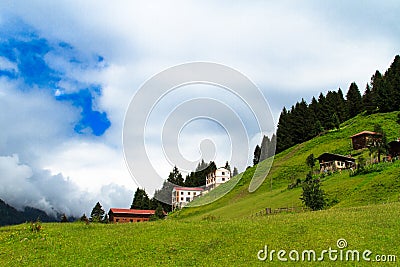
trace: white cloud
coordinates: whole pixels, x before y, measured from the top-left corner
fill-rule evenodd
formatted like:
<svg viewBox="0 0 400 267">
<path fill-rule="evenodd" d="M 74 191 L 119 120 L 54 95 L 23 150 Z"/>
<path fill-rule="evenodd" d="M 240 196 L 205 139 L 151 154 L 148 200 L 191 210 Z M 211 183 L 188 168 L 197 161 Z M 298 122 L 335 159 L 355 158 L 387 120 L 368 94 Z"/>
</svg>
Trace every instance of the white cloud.
<svg viewBox="0 0 400 267">
<path fill-rule="evenodd" d="M 73 124 L 78 118 L 78 113 L 75 109 L 55 100 L 49 92 L 32 90 L 18 90 L 19 82 L 10 82 L 3 79 L 1 83 L 0 106 L 0 124 L 5 126 L 0 133 L 0 167 L 1 179 L 0 198 L 19 209 L 25 206 L 31 206 L 42 209 L 49 213 L 62 212 L 77 216 L 84 212 L 88 213 L 98 200 L 107 208 L 129 202 L 135 186 L 130 177 L 125 165 L 120 147 L 114 147 L 103 144 L 101 140 L 94 141 L 87 140 L 73 132 Z M 126 196 L 118 200 L 117 196 Z"/>
<path fill-rule="evenodd" d="M 102 186 L 110 183 L 114 183 L 122 185 L 134 191 L 136 187 L 132 180 L 126 167 L 121 149 L 116 149 L 106 144 L 99 142 L 87 140 L 70 140 L 54 148 L 51 154 L 42 156 L 41 164 L 46 169 L 50 170 L 52 174 L 61 173 L 79 186 L 83 190 L 87 190 L 93 193 L 98 192 Z"/>
<path fill-rule="evenodd" d="M 18 153 L 22 161 L 30 160 L 34 162 L 44 153 L 50 150 L 62 140 L 73 133 L 72 123 L 77 120 L 79 114 L 77 110 L 73 108 L 56 101 L 49 91 L 28 90 L 25 88 L 18 89 L 21 85 L 20 81 L 12 82 L 2 80 L 0 83 L 2 93 L 0 97 L 0 125 L 5 125 L 0 133 L 0 149 L 1 153 L 6 155 L 14 153 Z"/>
<path fill-rule="evenodd" d="M 51 66 L 67 73 L 60 83 L 65 89 L 72 91 L 76 89 L 69 79 L 75 79 L 85 83 L 99 83 L 102 87 L 102 95 L 96 99 L 97 109 L 106 112 L 112 124 L 103 136 L 94 138 L 80 136 L 73 133 L 73 123 L 79 118 L 79 110 L 67 104 L 55 101 L 53 96 L 35 90 L 24 92 L 16 89 L 17 85 L 1 79 L 0 104 L 0 124 L 9 126 L 0 133 L 0 150 L 5 157 L 17 153 L 20 161 L 14 164 L 18 172 L 30 168 L 33 173 L 46 167 L 55 178 L 60 173 L 71 180 L 81 190 L 89 190 L 92 195 L 101 192 L 112 203 L 129 194 L 114 183 L 130 189 L 135 186 L 130 178 L 122 156 L 122 129 L 124 116 L 130 100 L 140 85 L 153 75 L 173 65 L 191 61 L 211 61 L 228 65 L 242 72 L 256 83 L 270 102 L 276 122 L 282 106 L 289 107 L 302 97 L 308 100 L 321 91 L 342 89 L 345 94 L 349 84 L 355 80 L 362 90 L 376 69 L 385 71 L 399 50 L 400 30 L 397 26 L 399 7 L 395 1 L 371 1 L 365 3 L 342 1 L 329 3 L 318 1 L 246 2 L 178 1 L 171 2 L 81 1 L 15 1 L 1 1 L 0 23 L 4 23 L 4 14 L 15 15 L 38 30 L 39 35 L 50 40 L 67 42 L 89 59 L 94 53 L 104 56 L 107 65 L 104 69 L 86 68 L 69 62 L 57 53 L 49 53 L 45 59 Z M 16 66 L 0 57 L 1 68 L 16 70 Z M 181 147 L 190 147 L 190 140 L 181 140 Z M 152 162 L 163 162 L 163 155 L 159 154 Z M 259 138 L 254 137 L 250 142 L 253 147 Z M 168 175 L 167 167 L 163 167 L 164 176 Z"/>
<path fill-rule="evenodd" d="M 0 66 L 1 70 L 12 71 L 18 72 L 18 68 L 16 64 L 12 62 L 10 62 L 7 58 L 0 56 Z"/>
</svg>

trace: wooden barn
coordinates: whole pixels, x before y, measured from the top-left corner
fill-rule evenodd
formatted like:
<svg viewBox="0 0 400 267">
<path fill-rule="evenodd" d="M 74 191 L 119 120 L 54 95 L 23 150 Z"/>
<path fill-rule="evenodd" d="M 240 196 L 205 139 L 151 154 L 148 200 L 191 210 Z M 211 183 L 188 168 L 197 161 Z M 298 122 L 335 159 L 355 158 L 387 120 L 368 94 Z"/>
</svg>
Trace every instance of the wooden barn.
<svg viewBox="0 0 400 267">
<path fill-rule="evenodd" d="M 140 222 L 149 221 L 150 217 L 155 214 L 155 210 L 145 210 L 129 209 L 115 208 L 111 208 L 108 214 L 109 215 L 109 219 L 111 223 L 119 223 Z"/>
<path fill-rule="evenodd" d="M 326 153 L 321 154 L 318 158 L 320 165 L 320 170 L 321 172 L 326 171 L 332 171 L 344 169 L 349 169 L 355 167 L 355 160 L 354 158 L 336 154 Z"/>
<path fill-rule="evenodd" d="M 352 136 L 351 135 L 353 149 L 356 150 L 364 148 L 366 148 L 371 144 L 377 140 L 380 140 L 382 136 L 380 133 L 378 133 L 370 131 L 363 131 L 361 132 L 356 134 Z"/>
</svg>

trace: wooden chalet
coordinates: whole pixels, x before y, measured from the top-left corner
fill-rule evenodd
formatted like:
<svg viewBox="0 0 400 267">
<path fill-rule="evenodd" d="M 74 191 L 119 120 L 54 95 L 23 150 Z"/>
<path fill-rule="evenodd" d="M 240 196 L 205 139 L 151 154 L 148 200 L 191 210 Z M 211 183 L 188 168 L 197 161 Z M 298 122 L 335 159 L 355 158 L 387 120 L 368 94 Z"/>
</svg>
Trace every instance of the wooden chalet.
<svg viewBox="0 0 400 267">
<path fill-rule="evenodd" d="M 370 131 L 363 131 L 361 132 L 356 134 L 352 136 L 351 135 L 353 150 L 356 150 L 369 147 L 372 144 L 376 141 L 381 139 L 382 137 L 383 136 L 379 133 Z"/>
<path fill-rule="evenodd" d="M 355 167 L 355 160 L 354 158 L 336 154 L 326 153 L 324 153 L 318 157 L 319 162 L 320 166 L 320 170 L 321 172 L 326 171 L 334 171 L 344 169 L 349 169 Z"/>
<path fill-rule="evenodd" d="M 109 219 L 111 223 L 119 223 L 140 222 L 149 221 L 150 217 L 155 214 L 155 210 L 147 210 L 129 209 L 115 208 L 111 208 L 108 214 L 109 215 Z"/>
</svg>

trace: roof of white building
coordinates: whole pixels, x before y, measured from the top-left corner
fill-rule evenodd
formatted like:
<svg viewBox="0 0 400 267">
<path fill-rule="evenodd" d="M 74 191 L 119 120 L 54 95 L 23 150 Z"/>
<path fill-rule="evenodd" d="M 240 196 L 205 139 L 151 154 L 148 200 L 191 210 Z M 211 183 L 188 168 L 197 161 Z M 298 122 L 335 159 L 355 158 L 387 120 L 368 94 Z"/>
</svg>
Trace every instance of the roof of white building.
<svg viewBox="0 0 400 267">
<path fill-rule="evenodd" d="M 174 187 L 175 192 L 176 190 L 185 191 L 204 191 L 204 189 L 199 187 Z"/>
</svg>

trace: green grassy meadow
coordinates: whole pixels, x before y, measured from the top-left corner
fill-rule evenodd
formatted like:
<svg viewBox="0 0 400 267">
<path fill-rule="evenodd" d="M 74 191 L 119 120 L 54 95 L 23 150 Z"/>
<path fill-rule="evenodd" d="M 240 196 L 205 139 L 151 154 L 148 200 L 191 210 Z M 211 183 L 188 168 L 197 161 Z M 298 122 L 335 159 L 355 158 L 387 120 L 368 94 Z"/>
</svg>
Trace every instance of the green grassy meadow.
<svg viewBox="0 0 400 267">
<path fill-rule="evenodd" d="M 270 264 L 277 265 L 308 266 L 310 262 L 280 262 L 276 257 L 271 260 L 259 261 L 256 254 L 266 245 L 272 250 L 284 249 L 288 252 L 293 249 L 300 251 L 313 248 L 318 255 L 323 249 L 337 248 L 336 243 L 339 238 L 344 238 L 348 244 L 347 249 L 363 251 L 367 249 L 373 252 L 371 259 L 377 254 L 400 256 L 400 221 L 400 203 L 385 204 L 292 214 L 284 214 L 256 217 L 249 219 L 224 220 L 212 218 L 195 221 L 179 220 L 169 220 L 145 223 L 104 225 L 100 224 L 68 223 L 70 224 L 52 223 L 44 224 L 43 229 L 37 233 L 30 232 L 25 224 L 0 228 L 0 265 L 5 266 L 27 265 L 48 266 L 74 266 L 78 265 L 93 266 L 108 266 L 112 265 L 135 266 L 249 266 Z M 354 266 L 356 262 L 334 262 L 325 257 L 324 266 L 343 265 Z M 359 261 L 357 265 L 365 266 L 372 263 Z M 394 267 L 397 263 L 391 263 Z"/>
<path fill-rule="evenodd" d="M 398 112 L 383 114 L 376 114 L 368 116 L 360 115 L 342 124 L 340 130 L 331 131 L 323 135 L 288 149 L 276 155 L 269 173 L 264 182 L 256 192 L 249 193 L 248 186 L 252 178 L 259 179 L 264 177 L 266 167 L 271 163 L 267 160 L 259 164 L 260 168 L 252 167 L 242 174 L 241 179 L 231 191 L 223 197 L 207 205 L 185 209 L 172 215 L 173 217 L 191 220 L 198 220 L 207 216 L 213 216 L 223 219 L 231 219 L 248 218 L 268 207 L 273 209 L 285 207 L 297 207 L 302 206 L 300 199 L 302 189 L 299 187 L 288 191 L 287 186 L 298 178 L 303 180 L 310 170 L 305 163 L 307 156 L 312 153 L 317 157 L 325 152 L 336 153 L 345 155 L 354 154 L 362 154 L 369 158 L 369 151 L 352 151 L 350 136 L 364 130 L 374 130 L 374 124 L 381 124 L 383 129 L 386 133 L 389 142 L 400 136 L 400 126 L 396 122 Z M 326 193 L 329 200 L 338 202 L 333 208 L 379 204 L 399 201 L 400 195 L 400 161 L 393 163 L 381 163 L 383 171 L 350 177 L 350 171 L 343 171 L 339 173 L 335 173 L 322 179 L 322 187 Z M 201 201 L 208 202 L 207 197 L 213 198 L 212 191 L 207 195 L 192 202 L 195 206 Z M 217 193 L 218 188 L 213 191 Z"/>
<path fill-rule="evenodd" d="M 259 261 L 256 254 L 267 245 L 270 250 L 301 251 L 311 249 L 319 253 L 325 249 L 337 249 L 336 241 L 343 237 L 348 243 L 347 250 L 372 251 L 371 259 L 377 255 L 397 255 L 397 262 L 391 263 L 330 261 L 326 255 L 322 266 L 397 266 L 400 261 L 400 170 L 400 161 L 379 164 L 376 172 L 351 177 L 349 170 L 327 176 L 322 179 L 322 186 L 331 205 L 326 210 L 314 212 L 284 213 L 269 215 L 257 215 L 268 207 L 273 209 L 285 207 L 303 207 L 300 200 L 301 188 L 287 189 L 288 184 L 299 178 L 303 180 L 309 169 L 305 163 L 306 156 L 313 153 L 316 157 L 325 152 L 338 153 L 346 155 L 350 153 L 368 155 L 367 151 L 351 151 L 350 136 L 363 130 L 373 130 L 373 125 L 380 122 L 387 134 L 389 142 L 399 136 L 400 128 L 396 122 L 397 112 L 367 116 L 360 115 L 341 125 L 341 129 L 329 132 L 302 144 L 297 145 L 277 155 L 265 180 L 257 191 L 249 193 L 248 186 L 253 176 L 262 180 L 269 162 L 265 161 L 259 164 L 259 169 L 252 167 L 238 177 L 233 177 L 232 182 L 241 178 L 235 186 L 227 184 L 222 186 L 234 187 L 229 193 L 210 204 L 181 210 L 173 213 L 166 220 L 146 223 L 123 224 L 45 223 L 39 232 L 29 231 L 28 224 L 0 227 L 0 266 L 32 265 L 37 266 L 111 266 L 115 265 L 130 266 L 235 266 L 276 265 L 306 266 L 322 264 L 306 262 L 280 262 L 276 257 L 272 260 Z M 194 201 L 194 205 L 210 202 L 221 187 L 205 196 Z"/>
</svg>

